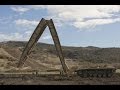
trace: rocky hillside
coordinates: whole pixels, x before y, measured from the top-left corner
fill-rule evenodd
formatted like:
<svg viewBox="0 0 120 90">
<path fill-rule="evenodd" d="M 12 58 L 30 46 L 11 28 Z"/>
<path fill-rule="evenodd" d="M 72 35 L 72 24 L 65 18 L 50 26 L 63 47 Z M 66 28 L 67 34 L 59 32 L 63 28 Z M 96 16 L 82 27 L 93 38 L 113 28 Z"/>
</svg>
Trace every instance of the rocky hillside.
<svg viewBox="0 0 120 90">
<path fill-rule="evenodd" d="M 110 64 L 117 63 L 118 65 L 115 64 L 114 66 L 120 66 L 119 64 L 120 62 L 120 48 L 100 48 L 91 46 L 85 47 L 70 47 L 62 46 L 63 54 L 65 58 L 67 64 L 70 68 L 78 66 L 84 66 L 86 67 L 90 65 L 93 66 L 93 64 L 95 65 L 99 64 L 99 65 L 103 63 L 106 64 L 104 63 Z M 26 60 L 24 67 L 25 65 L 31 69 L 47 70 L 48 69 L 60 69 L 61 67 L 60 61 L 59 59 L 54 45 L 42 43 L 38 43 L 34 48 L 28 59 L 30 60 Z M 8 67 L 7 65 L 9 65 L 11 63 L 12 66 L 14 61 L 14 63 L 18 63 L 18 61 L 27 42 L 17 41 L 11 41 L 7 42 L 1 42 L 0 44 L 1 50 L 0 48 L 1 53 L 0 60 L 2 62 L 9 63 L 7 64 L 1 64 L 1 66 Z M 8 57 L 13 58 L 15 59 L 13 60 L 9 60 Z M 7 55 L 3 59 L 4 54 Z M 5 59 L 7 58 L 8 60 Z M 3 52 L 4 50 L 4 53 Z"/>
<path fill-rule="evenodd" d="M 85 47 L 68 47 L 64 46 L 62 47 L 64 56 L 67 59 L 72 59 L 74 62 L 74 60 L 85 61 L 98 63 L 102 63 L 106 62 L 111 63 L 116 62 L 120 62 L 120 48 L 100 48 L 91 46 Z M 32 54 L 34 57 L 32 58 L 36 58 L 40 59 L 41 58 L 40 55 L 45 56 L 46 54 L 46 57 L 50 55 L 57 56 L 57 53 L 54 45 L 42 43 L 38 43 L 34 49 L 33 48 Z M 0 44 L 2 45 L 3 44 L 8 52 L 12 53 L 10 54 L 16 57 L 20 57 L 19 56 L 17 53 L 20 53 L 18 54 L 22 53 L 19 51 L 22 51 L 26 44 L 26 42 L 8 41 L 10 42 L 5 42 Z M 11 50 L 13 47 L 15 51 L 13 51 Z M 14 52 L 18 52 L 16 53 Z M 38 55 L 40 56 L 37 56 Z"/>
</svg>

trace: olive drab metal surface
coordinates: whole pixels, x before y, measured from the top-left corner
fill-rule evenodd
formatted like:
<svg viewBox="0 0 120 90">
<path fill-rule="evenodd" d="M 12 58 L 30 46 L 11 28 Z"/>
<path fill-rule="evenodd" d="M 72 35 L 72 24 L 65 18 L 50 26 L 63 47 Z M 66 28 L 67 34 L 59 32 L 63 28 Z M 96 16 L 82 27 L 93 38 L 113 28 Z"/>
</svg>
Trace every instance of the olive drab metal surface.
<svg viewBox="0 0 120 90">
<path fill-rule="evenodd" d="M 25 48 L 20 58 L 20 60 L 18 66 L 19 68 L 22 64 L 23 66 L 23 64 L 27 58 L 27 57 L 30 53 L 31 50 L 35 44 L 38 40 L 39 38 L 42 34 L 47 25 L 46 21 L 44 21 L 46 20 L 42 18 L 40 22 L 33 33 Z"/>
<path fill-rule="evenodd" d="M 55 44 L 56 50 L 60 59 L 60 61 L 63 67 L 63 69 L 66 73 L 68 70 L 68 69 L 65 63 L 65 61 L 63 55 L 62 49 L 61 46 L 57 33 L 52 19 L 48 20 L 47 19 L 48 26 L 51 34 L 54 42 Z"/>
<path fill-rule="evenodd" d="M 24 63 L 26 60 L 28 56 L 31 52 L 31 50 L 35 45 L 41 36 L 46 27 L 48 26 L 54 42 L 56 49 L 57 52 L 61 62 L 63 69 L 64 73 L 67 74 L 68 68 L 65 63 L 65 61 L 63 55 L 61 46 L 57 33 L 53 22 L 52 19 L 48 20 L 45 20 L 43 17 L 33 33 L 30 39 L 25 47 L 25 48 L 20 58 L 20 60 L 17 67 L 21 67 Z"/>
</svg>

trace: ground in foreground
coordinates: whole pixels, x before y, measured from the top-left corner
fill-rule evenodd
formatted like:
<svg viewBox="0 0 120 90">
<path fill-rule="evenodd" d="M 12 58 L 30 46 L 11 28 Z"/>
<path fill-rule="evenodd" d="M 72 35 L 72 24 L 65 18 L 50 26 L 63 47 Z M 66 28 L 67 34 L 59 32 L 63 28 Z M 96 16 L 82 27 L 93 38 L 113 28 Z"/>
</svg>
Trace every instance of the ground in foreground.
<svg viewBox="0 0 120 90">
<path fill-rule="evenodd" d="M 120 76 L 118 75 L 114 75 L 110 78 L 82 78 L 78 76 L 72 78 L 66 79 L 64 77 L 64 80 L 61 76 L 61 78 L 56 76 L 46 76 L 48 77 L 43 76 L 30 78 L 26 77 L 28 78 L 0 78 L 0 85 L 120 85 Z"/>
</svg>

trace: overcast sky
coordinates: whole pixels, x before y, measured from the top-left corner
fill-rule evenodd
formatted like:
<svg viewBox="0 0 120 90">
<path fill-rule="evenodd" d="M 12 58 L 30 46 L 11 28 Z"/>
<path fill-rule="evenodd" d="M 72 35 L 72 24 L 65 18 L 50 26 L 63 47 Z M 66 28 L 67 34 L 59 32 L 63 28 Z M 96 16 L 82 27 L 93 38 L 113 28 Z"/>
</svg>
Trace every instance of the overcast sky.
<svg viewBox="0 0 120 90">
<path fill-rule="evenodd" d="M 79 46 L 77 47 L 84 46 L 82 47 L 88 46 L 107 47 L 120 47 L 120 6 L 114 5 L 15 5 L 17 6 L 11 5 L 0 5 L 0 41 L 8 41 L 12 40 L 21 41 L 28 41 L 31 35 L 35 29 L 41 18 L 49 19 L 53 19 L 60 39 L 61 44 L 65 46 Z M 46 29 L 42 36 L 39 40 L 39 42 L 50 43 L 54 44 L 49 31 L 47 27 Z"/>
</svg>

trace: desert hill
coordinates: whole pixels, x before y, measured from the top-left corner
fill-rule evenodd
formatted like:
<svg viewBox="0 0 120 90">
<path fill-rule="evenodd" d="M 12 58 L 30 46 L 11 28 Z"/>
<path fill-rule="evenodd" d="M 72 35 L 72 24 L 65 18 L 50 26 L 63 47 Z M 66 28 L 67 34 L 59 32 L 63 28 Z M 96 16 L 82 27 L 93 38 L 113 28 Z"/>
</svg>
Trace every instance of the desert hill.
<svg viewBox="0 0 120 90">
<path fill-rule="evenodd" d="M 100 65 L 106 64 L 108 65 L 112 65 L 116 67 L 120 67 L 119 62 L 120 64 L 120 48 L 101 48 L 92 46 L 84 47 L 72 47 L 62 46 L 63 54 L 65 58 L 67 66 L 70 68 L 79 67 L 84 67 Z M 41 43 L 37 43 L 37 44 L 32 51 L 32 52 L 29 57 L 26 61 L 24 67 L 28 67 L 30 69 L 49 70 L 47 69 L 59 69 L 61 68 L 61 64 L 59 59 L 54 45 L 50 44 Z M 3 62 L 7 62 L 11 63 L 10 65 L 15 67 L 15 63 L 18 63 L 20 56 L 21 55 L 24 48 L 27 43 L 28 42 L 18 41 L 9 41 L 7 42 L 1 42 L 0 45 L 0 61 Z M 6 59 L 5 57 L 3 61 L 3 56 L 7 57 Z M 12 60 L 8 60 L 10 59 L 8 57 L 12 58 Z M 6 64 L 6 67 L 8 67 L 8 64 Z M 14 66 L 13 64 L 14 61 Z"/>
</svg>

